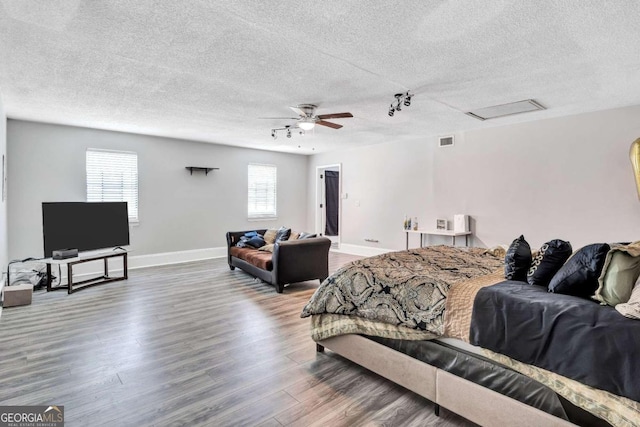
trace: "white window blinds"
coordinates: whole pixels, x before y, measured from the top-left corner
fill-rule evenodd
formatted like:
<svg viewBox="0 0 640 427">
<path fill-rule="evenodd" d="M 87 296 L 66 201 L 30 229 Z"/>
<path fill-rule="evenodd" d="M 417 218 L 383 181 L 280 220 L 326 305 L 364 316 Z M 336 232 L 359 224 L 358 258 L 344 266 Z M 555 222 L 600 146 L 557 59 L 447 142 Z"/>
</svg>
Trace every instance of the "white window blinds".
<svg viewBox="0 0 640 427">
<path fill-rule="evenodd" d="M 277 212 L 276 206 L 277 180 L 277 167 L 273 165 L 249 164 L 248 167 L 248 219 L 276 218 Z"/>
<path fill-rule="evenodd" d="M 123 201 L 128 203 L 129 222 L 138 222 L 138 179 L 137 156 L 136 152 L 126 152 L 91 149 L 87 149 L 86 158 L 87 202 L 119 202 Z"/>
</svg>

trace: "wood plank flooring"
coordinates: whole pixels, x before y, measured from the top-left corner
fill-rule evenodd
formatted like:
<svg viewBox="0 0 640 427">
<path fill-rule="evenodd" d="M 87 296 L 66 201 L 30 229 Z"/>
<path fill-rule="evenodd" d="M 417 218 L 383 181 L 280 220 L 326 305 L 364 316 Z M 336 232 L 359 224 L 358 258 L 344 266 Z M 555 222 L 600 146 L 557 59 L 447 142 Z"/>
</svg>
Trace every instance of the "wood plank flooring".
<svg viewBox="0 0 640 427">
<path fill-rule="evenodd" d="M 4 309 L 0 321 L 0 405 L 65 405 L 66 426 L 144 426 L 148 425 L 261 426 L 473 426 L 470 422 L 442 408 L 440 417 L 434 416 L 432 403 L 330 352 L 317 353 L 309 334 L 309 319 L 300 319 L 301 309 L 318 286 L 318 280 L 288 286 L 282 294 L 276 294 L 275 288 L 254 279 L 238 269 L 230 271 L 224 258 L 205 261 L 129 271 L 129 280 L 91 288 L 69 295 L 63 291 L 34 293 L 33 305 Z M 330 270 L 334 271 L 341 265 L 358 257 L 330 253 Z"/>
</svg>

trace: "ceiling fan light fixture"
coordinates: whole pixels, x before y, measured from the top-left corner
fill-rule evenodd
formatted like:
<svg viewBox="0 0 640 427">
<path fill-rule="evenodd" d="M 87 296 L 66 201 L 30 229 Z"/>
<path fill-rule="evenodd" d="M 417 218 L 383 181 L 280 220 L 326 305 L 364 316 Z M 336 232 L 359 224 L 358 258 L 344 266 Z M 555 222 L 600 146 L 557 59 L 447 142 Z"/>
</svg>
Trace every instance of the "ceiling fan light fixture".
<svg viewBox="0 0 640 427">
<path fill-rule="evenodd" d="M 305 131 L 307 131 L 312 130 L 315 126 L 315 121 L 311 120 L 301 120 L 298 124 L 299 127 Z"/>
</svg>

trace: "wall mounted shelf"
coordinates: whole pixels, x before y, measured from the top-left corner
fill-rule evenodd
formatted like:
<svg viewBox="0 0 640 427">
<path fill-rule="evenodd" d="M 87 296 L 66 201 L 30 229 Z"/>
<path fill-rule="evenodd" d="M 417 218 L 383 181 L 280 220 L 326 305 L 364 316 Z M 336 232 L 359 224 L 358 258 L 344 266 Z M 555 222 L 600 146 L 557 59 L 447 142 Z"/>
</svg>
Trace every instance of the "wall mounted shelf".
<svg viewBox="0 0 640 427">
<path fill-rule="evenodd" d="M 205 172 L 205 175 L 208 175 L 209 172 L 213 170 L 219 170 L 220 168 L 207 167 L 203 167 L 187 166 L 188 167 L 184 167 L 188 170 L 190 170 L 190 174 L 192 175 L 194 171 L 200 171 Z"/>
</svg>

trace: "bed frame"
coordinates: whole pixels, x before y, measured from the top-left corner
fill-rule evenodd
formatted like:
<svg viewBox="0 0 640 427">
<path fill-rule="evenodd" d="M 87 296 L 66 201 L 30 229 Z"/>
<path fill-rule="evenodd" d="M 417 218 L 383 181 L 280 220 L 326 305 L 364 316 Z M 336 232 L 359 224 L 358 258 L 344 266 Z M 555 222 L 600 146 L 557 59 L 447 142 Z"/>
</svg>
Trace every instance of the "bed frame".
<svg viewBox="0 0 640 427">
<path fill-rule="evenodd" d="M 571 427 L 576 425 L 535 408 L 418 360 L 359 335 L 349 334 L 334 337 L 317 342 L 317 351 L 322 352 L 326 348 L 412 391 L 436 404 L 436 415 L 441 406 L 481 426 L 516 425 L 523 427 Z"/>
</svg>

